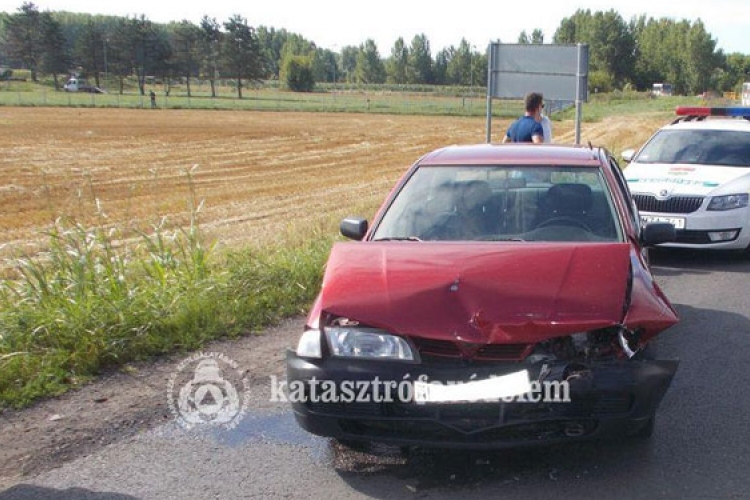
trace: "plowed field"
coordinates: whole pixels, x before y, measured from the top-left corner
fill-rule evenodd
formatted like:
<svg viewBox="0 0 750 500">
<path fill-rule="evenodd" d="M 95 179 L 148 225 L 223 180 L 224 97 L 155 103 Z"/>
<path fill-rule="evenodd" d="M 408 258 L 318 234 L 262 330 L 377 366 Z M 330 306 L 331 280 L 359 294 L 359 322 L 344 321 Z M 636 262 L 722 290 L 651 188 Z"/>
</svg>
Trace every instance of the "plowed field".
<svg viewBox="0 0 750 500">
<path fill-rule="evenodd" d="M 484 142 L 484 118 L 218 111 L 39 108 L 0 108 L 0 256 L 8 257 L 13 249 L 28 252 L 38 249 L 44 231 L 57 216 L 68 215 L 87 223 L 123 224 L 143 229 L 166 216 L 179 224 L 187 219 L 191 187 L 186 172 L 197 166 L 191 178 L 197 200 L 205 201 L 200 217 L 203 227 L 223 245 L 270 244 L 290 228 L 299 228 L 357 211 L 368 217 L 403 171 L 421 155 L 441 145 Z M 615 150 L 639 145 L 665 121 L 663 117 L 622 117 L 584 125 L 582 139 Z M 554 122 L 555 142 L 573 143 L 573 122 Z M 494 136 L 498 141 L 509 122 L 496 119 Z"/>
</svg>

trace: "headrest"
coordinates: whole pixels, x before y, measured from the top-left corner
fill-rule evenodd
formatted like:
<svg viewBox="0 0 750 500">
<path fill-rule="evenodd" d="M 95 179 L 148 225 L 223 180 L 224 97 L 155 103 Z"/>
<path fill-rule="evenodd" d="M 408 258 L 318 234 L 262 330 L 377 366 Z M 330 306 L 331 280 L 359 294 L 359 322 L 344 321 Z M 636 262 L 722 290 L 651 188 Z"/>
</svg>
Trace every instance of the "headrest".
<svg viewBox="0 0 750 500">
<path fill-rule="evenodd" d="M 582 214 L 590 210 L 592 203 L 592 192 L 590 187 L 586 184 L 568 183 L 563 183 L 554 185 L 548 189 L 546 199 L 547 207 L 554 212 L 559 213 L 567 213 Z"/>
<path fill-rule="evenodd" d="M 467 182 L 463 190 L 463 205 L 465 209 L 470 210 L 484 206 L 491 198 L 493 194 L 492 190 L 486 181 L 476 180 Z"/>
</svg>

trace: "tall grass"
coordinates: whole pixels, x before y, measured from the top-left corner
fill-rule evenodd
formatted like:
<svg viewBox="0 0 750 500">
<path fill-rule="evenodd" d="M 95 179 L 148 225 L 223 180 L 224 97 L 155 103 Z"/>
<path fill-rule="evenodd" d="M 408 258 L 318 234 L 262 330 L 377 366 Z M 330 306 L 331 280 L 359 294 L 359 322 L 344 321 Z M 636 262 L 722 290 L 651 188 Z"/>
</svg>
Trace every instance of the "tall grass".
<svg viewBox="0 0 750 500">
<path fill-rule="evenodd" d="M 192 204 L 190 223 L 185 227 L 174 227 L 164 218 L 149 231 L 141 231 L 136 239 L 125 238 L 123 229 L 107 227 L 104 220 L 90 228 L 70 219 L 60 217 L 47 233 L 48 250 L 39 256 L 19 258 L 15 261 L 16 279 L 0 281 L 0 407 L 23 407 L 41 396 L 56 394 L 85 381 L 106 369 L 158 354 L 198 348 L 213 339 L 251 333 L 286 316 L 302 312 L 315 295 L 332 238 L 314 234 L 303 242 L 272 248 L 219 252 L 203 236 L 198 219 L 200 207 Z"/>
</svg>

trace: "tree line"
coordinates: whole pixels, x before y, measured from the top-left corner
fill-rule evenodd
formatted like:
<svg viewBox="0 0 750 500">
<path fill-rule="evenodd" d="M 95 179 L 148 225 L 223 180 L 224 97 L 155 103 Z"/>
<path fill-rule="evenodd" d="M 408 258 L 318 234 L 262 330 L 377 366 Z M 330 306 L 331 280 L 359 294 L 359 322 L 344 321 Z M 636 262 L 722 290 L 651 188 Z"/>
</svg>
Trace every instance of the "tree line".
<svg viewBox="0 0 750 500">
<path fill-rule="evenodd" d="M 606 91 L 630 84 L 639 89 L 649 89 L 654 82 L 670 82 L 677 93 L 691 95 L 709 90 L 726 91 L 734 90 L 750 77 L 750 56 L 739 53 L 726 54 L 716 48 L 717 42 L 707 31 L 702 21 L 675 20 L 666 18 L 656 19 L 643 15 L 626 22 L 616 11 L 594 12 L 579 9 L 573 16 L 563 19 L 553 38 L 553 43 L 588 43 L 590 62 L 589 86 Z"/>
<path fill-rule="evenodd" d="M 16 12 L 0 14 L 0 64 L 30 70 L 31 79 L 36 81 L 40 74 L 51 75 L 57 89 L 60 76 L 75 72 L 92 80 L 99 86 L 101 76 L 116 80 L 122 94 L 126 78 L 135 77 L 140 92 L 144 95 L 148 75 L 164 81 L 169 92 L 169 81 L 184 81 L 189 96 L 191 80 L 199 79 L 209 82 L 214 97 L 218 80 L 231 80 L 240 99 L 245 86 L 263 80 L 278 80 L 283 87 L 296 91 L 312 91 L 318 82 L 338 83 L 486 86 L 487 69 L 486 47 L 474 47 L 466 40 L 433 53 L 427 36 L 419 33 L 410 42 L 398 37 L 387 56 L 381 54 L 374 40 L 370 39 L 357 46 L 345 46 L 338 52 L 319 47 L 314 42 L 288 30 L 249 25 L 247 19 L 237 14 L 222 22 L 205 15 L 198 24 L 187 21 L 156 24 L 144 16 L 124 17 L 42 11 L 33 3 L 25 2 Z M 733 90 L 750 76 L 750 56 L 738 53 L 727 55 L 716 49 L 716 43 L 701 21 L 657 19 L 640 16 L 627 22 L 615 11 L 597 12 L 580 10 L 562 20 L 552 38 L 553 44 L 588 43 L 590 55 L 590 86 L 593 91 L 607 91 L 629 87 L 646 90 L 655 82 L 670 82 L 678 93 L 696 93 L 711 89 L 722 91 Z M 535 28 L 530 35 L 522 30 L 516 43 L 544 43 L 544 33 Z"/>
</svg>

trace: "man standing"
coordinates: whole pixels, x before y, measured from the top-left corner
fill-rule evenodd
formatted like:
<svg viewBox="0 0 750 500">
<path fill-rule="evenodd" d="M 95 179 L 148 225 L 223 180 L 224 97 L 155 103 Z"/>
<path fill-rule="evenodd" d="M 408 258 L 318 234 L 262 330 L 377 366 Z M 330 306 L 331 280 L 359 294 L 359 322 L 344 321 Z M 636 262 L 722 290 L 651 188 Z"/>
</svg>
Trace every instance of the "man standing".
<svg viewBox="0 0 750 500">
<path fill-rule="evenodd" d="M 543 101 L 543 94 L 532 92 L 527 94 L 524 101 L 525 107 L 525 114 L 511 125 L 508 129 L 502 143 L 512 142 L 517 143 L 533 143 L 537 144 L 545 142 L 544 131 L 541 122 L 541 113 L 544 106 Z"/>
</svg>

